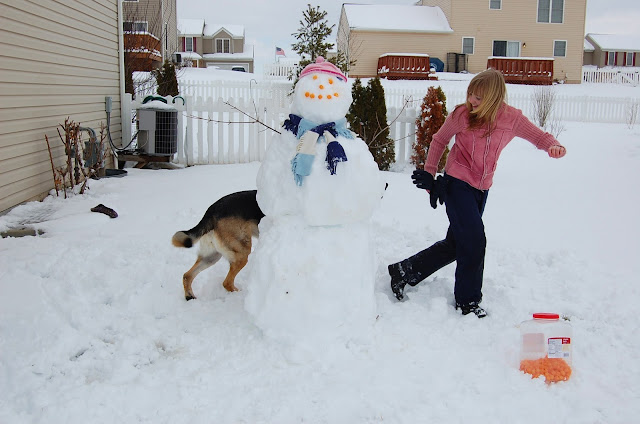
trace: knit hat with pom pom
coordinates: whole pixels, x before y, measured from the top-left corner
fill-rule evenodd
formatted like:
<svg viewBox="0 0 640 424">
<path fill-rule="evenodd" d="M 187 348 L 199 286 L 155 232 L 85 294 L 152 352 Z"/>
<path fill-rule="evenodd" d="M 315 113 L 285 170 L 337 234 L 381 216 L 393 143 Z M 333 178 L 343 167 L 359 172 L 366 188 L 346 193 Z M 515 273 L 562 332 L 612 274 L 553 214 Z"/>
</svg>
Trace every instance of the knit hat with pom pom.
<svg viewBox="0 0 640 424">
<path fill-rule="evenodd" d="M 347 81 L 347 77 L 340 71 L 340 69 L 333 64 L 327 61 L 321 56 L 316 58 L 316 63 L 313 63 L 306 66 L 301 73 L 299 78 L 303 78 L 305 76 L 312 73 L 325 73 L 336 76 L 344 81 Z"/>
</svg>

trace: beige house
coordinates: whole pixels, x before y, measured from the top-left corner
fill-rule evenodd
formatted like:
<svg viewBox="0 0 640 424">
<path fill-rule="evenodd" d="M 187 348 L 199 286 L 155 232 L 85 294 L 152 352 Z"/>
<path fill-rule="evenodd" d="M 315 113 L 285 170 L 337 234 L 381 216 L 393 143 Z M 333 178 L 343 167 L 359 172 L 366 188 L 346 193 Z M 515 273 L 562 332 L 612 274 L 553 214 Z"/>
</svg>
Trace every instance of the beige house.
<svg viewBox="0 0 640 424">
<path fill-rule="evenodd" d="M 594 65 L 599 68 L 606 67 L 635 67 L 640 66 L 640 37 L 636 37 L 623 35 L 605 34 L 598 34 L 588 33 L 585 38 L 584 65 Z"/>
<path fill-rule="evenodd" d="M 345 53 L 350 61 L 355 59 L 356 63 L 349 71 L 350 77 L 371 77 L 377 74 L 377 58 L 386 53 L 428 54 L 432 58 L 438 58 L 446 64 L 445 71 L 451 71 L 451 58 L 464 59 L 464 68 L 473 74 L 486 69 L 488 58 L 493 56 L 554 58 L 554 79 L 575 83 L 581 82 L 586 8 L 586 0 L 576 0 L 569 2 L 561 0 L 422 0 L 411 6 L 384 6 L 349 4 L 343 4 L 338 30 L 337 42 L 338 50 Z M 420 12 L 422 8 L 433 9 L 431 13 Z"/>
<path fill-rule="evenodd" d="M 53 8 L 49 0 L 14 1 L 0 0 L 0 135 L 0 213 L 24 201 L 43 198 L 54 186 L 51 165 L 45 137 L 50 140 L 55 166 L 61 166 L 65 155 L 57 130 L 66 118 L 99 132 L 100 124 L 107 122 L 106 98 L 111 99 L 110 130 L 111 136 L 116 146 L 121 144 L 121 97 L 124 92 L 121 1 L 117 0 L 88 0 L 80 2 L 57 2 Z"/>
<path fill-rule="evenodd" d="M 132 68 L 131 71 L 149 71 L 162 65 L 165 59 L 172 60 L 172 55 L 178 50 L 177 19 L 176 0 L 122 0 L 125 58 Z"/>
<path fill-rule="evenodd" d="M 208 24 L 202 19 L 180 19 L 178 23 L 179 39 L 179 52 L 183 65 L 203 68 L 214 67 L 224 70 L 240 70 L 253 73 L 254 69 L 254 57 L 253 46 L 245 46 L 245 31 L 243 26 L 237 25 L 230 25 Z"/>
</svg>

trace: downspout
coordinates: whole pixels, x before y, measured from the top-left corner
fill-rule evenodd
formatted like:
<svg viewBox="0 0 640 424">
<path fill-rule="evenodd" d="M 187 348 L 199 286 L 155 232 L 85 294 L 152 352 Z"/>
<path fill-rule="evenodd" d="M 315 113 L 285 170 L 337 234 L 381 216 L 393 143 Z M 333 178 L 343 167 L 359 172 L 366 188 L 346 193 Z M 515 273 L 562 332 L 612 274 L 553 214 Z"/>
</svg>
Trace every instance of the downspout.
<svg viewBox="0 0 640 424">
<path fill-rule="evenodd" d="M 124 107 L 125 97 L 125 79 L 124 56 L 123 12 L 122 0 L 117 0 L 118 10 L 118 49 L 119 53 L 118 54 L 120 77 L 120 106 L 121 128 L 121 135 L 123 134 L 122 127 L 122 123 L 126 119 L 132 119 L 129 117 L 125 117 L 126 113 L 124 113 L 130 109 Z M 114 156 L 115 164 L 117 167 L 117 159 L 116 152 L 112 152 Z M 124 145 L 124 141 L 121 136 L 120 148 Z"/>
</svg>

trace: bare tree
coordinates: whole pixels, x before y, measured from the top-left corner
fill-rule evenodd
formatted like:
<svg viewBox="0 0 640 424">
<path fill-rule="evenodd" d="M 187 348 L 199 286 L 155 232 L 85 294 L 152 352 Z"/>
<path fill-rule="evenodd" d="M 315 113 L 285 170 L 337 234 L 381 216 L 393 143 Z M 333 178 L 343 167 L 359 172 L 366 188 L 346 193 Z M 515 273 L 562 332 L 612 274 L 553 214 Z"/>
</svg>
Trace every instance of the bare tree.
<svg viewBox="0 0 640 424">
<path fill-rule="evenodd" d="M 546 127 L 547 121 L 550 117 L 555 103 L 555 93 L 551 86 L 538 86 L 534 88 L 533 96 L 534 118 L 536 123 L 539 127 L 544 128 Z"/>
<path fill-rule="evenodd" d="M 123 2 L 124 60 L 126 92 L 135 95 L 138 86 L 156 86 L 155 80 L 151 72 L 143 78 L 133 78 L 133 73 L 137 71 L 149 72 L 161 66 L 166 59 L 171 60 L 171 56 L 177 50 L 177 31 L 175 27 L 175 2 L 164 0 L 145 0 L 147 1 L 129 2 Z"/>
</svg>

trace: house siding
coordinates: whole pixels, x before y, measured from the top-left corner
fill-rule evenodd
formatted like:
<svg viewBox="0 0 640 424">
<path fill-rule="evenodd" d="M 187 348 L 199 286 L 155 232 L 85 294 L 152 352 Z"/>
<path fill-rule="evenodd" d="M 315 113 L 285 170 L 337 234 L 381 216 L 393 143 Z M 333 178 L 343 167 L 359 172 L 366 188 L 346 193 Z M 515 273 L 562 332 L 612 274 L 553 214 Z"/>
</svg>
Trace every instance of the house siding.
<svg viewBox="0 0 640 424">
<path fill-rule="evenodd" d="M 349 29 L 348 19 L 343 10 L 338 31 L 338 50 L 349 52 L 349 59 L 357 62 L 349 71 L 351 77 L 371 77 L 376 75 L 377 59 L 381 53 L 413 53 L 428 54 L 432 57 L 437 57 L 446 63 L 446 56 L 448 52 L 462 53 L 462 38 L 471 37 L 475 39 L 474 54 L 468 55 L 468 71 L 476 73 L 486 69 L 488 57 L 493 55 L 493 40 L 518 41 L 521 46 L 520 57 L 553 57 L 554 40 L 567 41 L 567 57 L 554 57 L 554 78 L 571 83 L 581 82 L 586 8 L 586 0 L 565 1 L 564 22 L 560 24 L 537 23 L 537 1 L 521 0 L 503 1 L 501 10 L 489 10 L 489 1 L 465 0 L 425 0 L 421 3 L 425 6 L 437 6 L 441 8 L 454 32 L 450 34 L 441 34 L 362 31 L 355 28 Z"/>
<path fill-rule="evenodd" d="M 72 3 L 52 0 L 35 0 L 27 2 L 0 0 L 0 115 L 0 212 L 25 201 L 41 198 L 54 187 L 51 166 L 45 136 L 49 138 L 56 168 L 64 163 L 64 153 L 57 129 L 68 118 L 99 133 L 100 123 L 106 124 L 105 96 L 113 97 L 110 132 L 115 143 L 119 144 L 121 139 L 120 96 L 120 72 L 118 46 L 118 11 L 117 0 L 97 0 Z"/>
<path fill-rule="evenodd" d="M 139 0 L 136 2 L 123 2 L 123 21 L 148 21 L 148 32 L 152 34 L 160 40 L 160 51 L 163 60 L 170 59 L 172 54 L 178 51 L 178 42 L 177 19 L 176 0 Z"/>
</svg>

